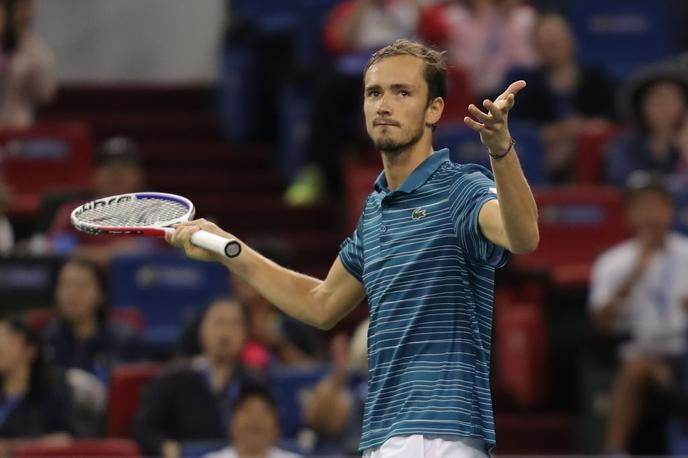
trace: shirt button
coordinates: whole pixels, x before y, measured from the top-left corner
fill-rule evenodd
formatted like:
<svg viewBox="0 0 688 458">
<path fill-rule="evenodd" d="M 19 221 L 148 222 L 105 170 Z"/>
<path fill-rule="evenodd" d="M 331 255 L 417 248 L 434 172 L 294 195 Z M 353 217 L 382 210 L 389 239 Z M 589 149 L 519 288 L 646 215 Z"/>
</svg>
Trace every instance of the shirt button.
<svg viewBox="0 0 688 458">
<path fill-rule="evenodd" d="M 383 225 L 381 227 L 381 232 L 385 233 L 387 230 L 387 226 Z"/>
</svg>

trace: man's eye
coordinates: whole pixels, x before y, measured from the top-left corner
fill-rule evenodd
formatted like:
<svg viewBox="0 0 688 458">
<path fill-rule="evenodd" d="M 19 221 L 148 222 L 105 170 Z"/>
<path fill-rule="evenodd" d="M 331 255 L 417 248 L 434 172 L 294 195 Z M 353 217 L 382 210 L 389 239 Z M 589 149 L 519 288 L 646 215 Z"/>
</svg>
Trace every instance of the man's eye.
<svg viewBox="0 0 688 458">
<path fill-rule="evenodd" d="M 405 90 L 401 90 L 399 93 L 401 96 L 406 97 L 410 95 L 410 93 L 409 92 Z"/>
<path fill-rule="evenodd" d="M 369 94 L 369 96 L 374 97 L 378 97 L 380 95 L 379 91 L 370 91 Z"/>
</svg>

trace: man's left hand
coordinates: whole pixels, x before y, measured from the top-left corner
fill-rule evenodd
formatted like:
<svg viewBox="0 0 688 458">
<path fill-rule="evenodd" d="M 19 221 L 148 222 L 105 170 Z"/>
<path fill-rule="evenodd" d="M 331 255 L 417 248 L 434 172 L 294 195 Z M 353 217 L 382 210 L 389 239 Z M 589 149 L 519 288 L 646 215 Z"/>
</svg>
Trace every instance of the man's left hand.
<svg viewBox="0 0 688 458">
<path fill-rule="evenodd" d="M 483 106 L 488 111 L 484 112 L 473 104 L 469 105 L 468 110 L 472 117 L 468 116 L 464 117 L 464 122 L 471 128 L 480 134 L 481 141 L 490 151 L 493 154 L 499 155 L 504 153 L 509 148 L 511 141 L 511 137 L 508 128 L 508 112 L 514 106 L 515 100 L 515 95 L 526 86 L 526 81 L 520 80 L 510 84 L 508 88 L 493 101 L 486 99 L 483 102 Z"/>
</svg>

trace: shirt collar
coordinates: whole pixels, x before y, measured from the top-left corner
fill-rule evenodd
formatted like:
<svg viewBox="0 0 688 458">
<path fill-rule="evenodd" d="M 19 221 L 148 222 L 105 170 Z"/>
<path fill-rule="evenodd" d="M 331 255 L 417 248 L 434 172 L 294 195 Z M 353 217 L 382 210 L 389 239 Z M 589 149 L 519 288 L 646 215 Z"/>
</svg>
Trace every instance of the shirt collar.
<svg viewBox="0 0 688 458">
<path fill-rule="evenodd" d="M 439 167 L 442 163 L 449 160 L 449 149 L 445 148 L 438 151 L 434 152 L 420 164 L 415 169 L 394 192 L 412 193 L 426 182 L 429 178 Z M 377 192 L 388 192 L 387 181 L 383 170 L 376 180 L 374 187 Z"/>
</svg>

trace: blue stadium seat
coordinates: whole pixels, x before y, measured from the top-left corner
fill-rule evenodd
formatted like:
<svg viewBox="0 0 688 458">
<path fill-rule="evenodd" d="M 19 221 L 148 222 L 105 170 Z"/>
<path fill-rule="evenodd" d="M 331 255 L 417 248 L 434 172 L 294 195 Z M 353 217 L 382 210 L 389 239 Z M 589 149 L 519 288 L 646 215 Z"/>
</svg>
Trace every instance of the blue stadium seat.
<svg viewBox="0 0 688 458">
<path fill-rule="evenodd" d="M 478 134 L 460 122 L 447 122 L 439 125 L 435 137 L 435 149 L 449 148 L 452 161 L 459 163 L 475 163 L 490 168 L 489 157 L 485 147 L 481 143 Z M 510 121 L 509 128 L 513 137 L 517 142 L 518 155 L 525 175 L 531 185 L 546 185 L 549 181 L 546 173 L 544 158 L 545 152 L 540 136 L 540 131 L 535 125 L 525 122 Z"/>
<path fill-rule="evenodd" d="M 669 58 L 676 51 L 666 2 L 642 0 L 578 0 L 569 2 L 567 15 L 577 39 L 579 58 L 585 63 L 598 65 L 607 71 L 610 75 L 618 80 L 626 79 L 630 73 L 641 66 Z"/>
<path fill-rule="evenodd" d="M 272 391 L 277 401 L 279 408 L 280 424 L 282 428 L 282 435 L 287 438 L 295 438 L 303 427 L 302 404 L 304 396 L 308 391 L 313 389 L 318 382 L 327 375 L 331 366 L 327 364 L 320 364 L 303 368 L 277 367 L 271 368 L 269 378 L 272 383 Z"/>
<path fill-rule="evenodd" d="M 228 293 L 229 288 L 226 268 L 216 263 L 206 263 L 187 259 L 182 254 L 175 252 L 167 252 L 158 254 L 118 256 L 112 260 L 110 272 L 110 303 L 118 307 L 136 307 L 143 313 L 146 323 L 147 337 L 154 346 L 163 349 L 168 348 L 177 342 L 183 322 L 214 299 Z"/>
<path fill-rule="evenodd" d="M 51 307 L 54 302 L 53 292 L 55 279 L 62 261 L 61 257 L 0 257 L 0 302 L 3 312 L 8 313 L 30 308 Z"/>
</svg>

